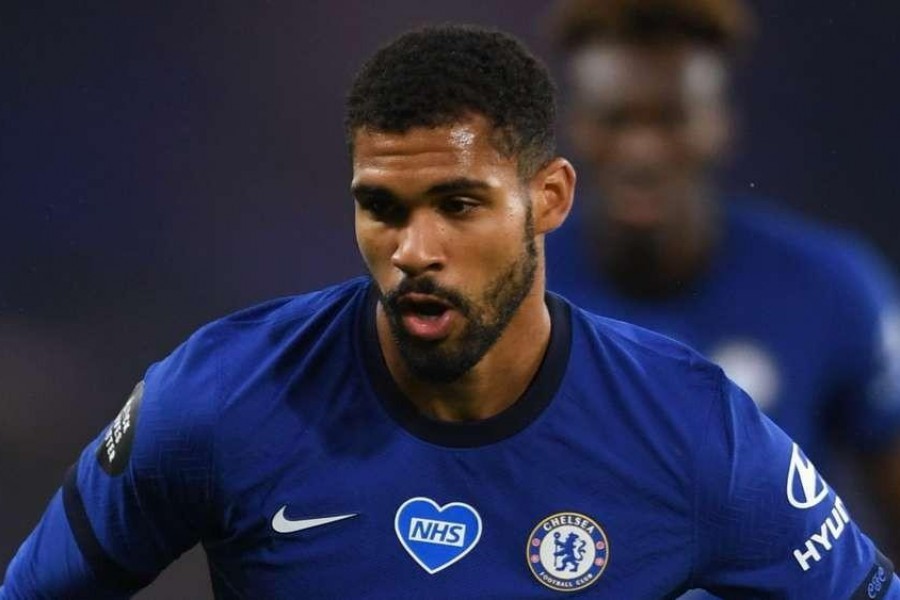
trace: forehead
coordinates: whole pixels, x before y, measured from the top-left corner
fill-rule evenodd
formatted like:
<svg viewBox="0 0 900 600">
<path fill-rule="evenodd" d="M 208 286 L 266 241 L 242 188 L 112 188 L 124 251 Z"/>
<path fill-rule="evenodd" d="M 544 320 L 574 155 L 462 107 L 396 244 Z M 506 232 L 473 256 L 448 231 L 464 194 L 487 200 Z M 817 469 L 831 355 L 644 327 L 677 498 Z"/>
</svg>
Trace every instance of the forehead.
<svg viewBox="0 0 900 600">
<path fill-rule="evenodd" d="M 515 170 L 516 164 L 513 158 L 502 156 L 492 141 L 496 131 L 486 117 L 472 116 L 447 125 L 435 127 L 415 127 L 401 133 L 359 129 L 354 136 L 353 161 L 353 185 L 398 183 L 413 184 L 417 181 L 423 185 L 435 178 L 455 176 L 485 176 L 508 169 Z"/>
<path fill-rule="evenodd" d="M 621 42 L 604 42 L 587 45 L 575 53 L 569 63 L 569 76 L 576 99 L 582 104 L 597 106 L 656 101 L 691 101 L 716 100 L 722 96 L 726 84 L 727 72 L 724 58 L 711 49 L 695 44 L 674 42 L 645 45 Z"/>
</svg>

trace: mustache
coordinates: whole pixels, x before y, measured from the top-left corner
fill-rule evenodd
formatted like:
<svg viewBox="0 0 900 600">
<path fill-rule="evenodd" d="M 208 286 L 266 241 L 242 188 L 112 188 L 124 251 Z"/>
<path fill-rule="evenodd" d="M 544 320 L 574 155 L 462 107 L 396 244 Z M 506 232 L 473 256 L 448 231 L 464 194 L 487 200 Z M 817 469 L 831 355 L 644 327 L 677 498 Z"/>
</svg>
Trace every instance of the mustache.
<svg viewBox="0 0 900 600">
<path fill-rule="evenodd" d="M 418 278 L 414 279 L 405 279 L 394 289 L 381 294 L 381 303 L 391 312 L 400 312 L 399 303 L 402 296 L 410 293 L 427 294 L 444 301 L 465 316 L 469 316 L 471 312 L 470 304 L 464 296 L 456 291 L 439 285 L 432 278 Z"/>
</svg>

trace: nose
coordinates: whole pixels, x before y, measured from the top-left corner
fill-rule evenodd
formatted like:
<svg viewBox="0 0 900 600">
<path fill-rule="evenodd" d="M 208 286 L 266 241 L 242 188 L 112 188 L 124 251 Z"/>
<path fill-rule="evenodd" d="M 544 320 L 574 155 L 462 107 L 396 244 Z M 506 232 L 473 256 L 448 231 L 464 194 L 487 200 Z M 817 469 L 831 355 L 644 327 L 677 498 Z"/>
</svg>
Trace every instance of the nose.
<svg viewBox="0 0 900 600">
<path fill-rule="evenodd" d="M 444 268 L 446 258 L 443 250 L 444 246 L 444 228 L 435 216 L 423 212 L 412 214 L 403 228 L 398 231 L 397 245 L 391 258 L 392 265 L 408 276 L 413 277 L 429 271 L 438 271 Z"/>
<path fill-rule="evenodd" d="M 632 126 L 619 134 L 617 141 L 618 154 L 620 158 L 640 163 L 653 164 L 668 157 L 672 148 L 671 140 L 668 135 L 657 127 L 650 125 Z"/>
</svg>

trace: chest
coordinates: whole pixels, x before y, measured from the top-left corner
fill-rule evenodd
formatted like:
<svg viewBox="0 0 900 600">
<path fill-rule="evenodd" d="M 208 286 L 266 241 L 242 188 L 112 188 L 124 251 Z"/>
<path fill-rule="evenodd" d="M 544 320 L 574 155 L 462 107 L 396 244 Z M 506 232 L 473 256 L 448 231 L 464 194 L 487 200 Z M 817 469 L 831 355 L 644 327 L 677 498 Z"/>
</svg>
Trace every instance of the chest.
<svg viewBox="0 0 900 600">
<path fill-rule="evenodd" d="M 269 464 L 231 490 L 222 511 L 228 517 L 223 538 L 206 544 L 221 589 L 240 590 L 246 597 L 305 598 L 553 598 L 574 591 L 593 598 L 660 598 L 679 588 L 690 572 L 692 529 L 690 502 L 649 468 L 630 469 L 626 458 L 609 454 L 602 441 L 561 444 L 552 429 L 485 448 L 454 450 L 429 446 L 403 433 L 387 437 L 376 452 L 364 452 L 354 444 L 314 458 L 286 455 L 281 465 Z"/>
</svg>

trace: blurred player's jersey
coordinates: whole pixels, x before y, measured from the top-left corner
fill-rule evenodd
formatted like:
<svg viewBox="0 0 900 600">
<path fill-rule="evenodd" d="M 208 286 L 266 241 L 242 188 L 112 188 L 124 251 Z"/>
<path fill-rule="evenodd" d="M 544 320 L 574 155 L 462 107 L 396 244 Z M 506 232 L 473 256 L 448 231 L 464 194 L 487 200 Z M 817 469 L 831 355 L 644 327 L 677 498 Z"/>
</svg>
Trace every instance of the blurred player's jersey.
<svg viewBox="0 0 900 600">
<path fill-rule="evenodd" d="M 86 449 L 42 521 L 11 564 L 1 600 L 38 597 L 124 598 L 199 539 L 207 551 L 216 597 L 264 599 L 325 598 L 554 598 L 570 592 L 604 600 L 660 600 L 695 586 L 738 597 L 853 600 L 900 598 L 900 583 L 803 452 L 713 365 L 681 344 L 633 326 L 591 315 L 550 294 L 547 298 L 552 320 L 552 339 L 538 372 L 520 401 L 490 420 L 468 423 L 439 422 L 422 417 L 400 393 L 383 362 L 375 327 L 376 294 L 366 278 L 317 293 L 267 304 L 208 325 L 164 361 L 151 368 L 115 421 Z"/>
<path fill-rule="evenodd" d="M 880 449 L 894 440 L 900 431 L 900 314 L 893 282 L 881 260 L 857 240 L 835 231 L 817 227 L 764 205 L 735 200 L 724 205 L 724 235 L 707 271 L 676 294 L 661 300 L 636 300 L 620 293 L 598 272 L 585 223 L 574 218 L 548 240 L 548 286 L 588 310 L 655 330 L 696 348 L 724 368 L 726 374 L 753 398 L 760 408 L 794 438 L 826 474 L 830 471 L 827 441 L 841 437 L 863 451 Z"/>
</svg>

